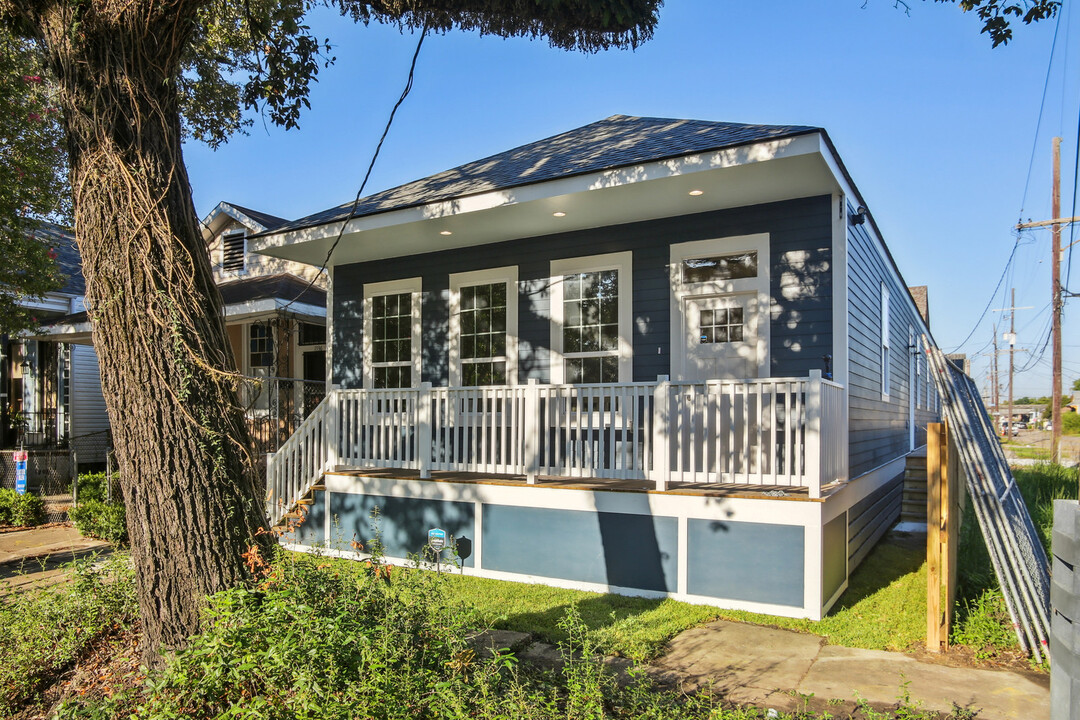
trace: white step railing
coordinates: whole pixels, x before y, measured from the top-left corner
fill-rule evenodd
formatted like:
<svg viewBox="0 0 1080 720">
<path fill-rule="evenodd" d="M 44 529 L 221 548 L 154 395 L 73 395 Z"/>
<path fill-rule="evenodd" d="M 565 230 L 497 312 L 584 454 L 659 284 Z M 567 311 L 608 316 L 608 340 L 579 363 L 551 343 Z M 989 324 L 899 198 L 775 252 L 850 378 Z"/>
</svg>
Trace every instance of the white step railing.
<svg viewBox="0 0 1080 720">
<path fill-rule="evenodd" d="M 325 472 L 337 465 L 415 469 L 425 478 L 433 471 L 524 475 L 531 484 L 540 475 L 610 479 L 650 479 L 663 491 L 671 481 L 690 483 L 729 483 L 807 487 L 811 497 L 820 497 L 821 485 L 848 477 L 846 398 L 842 387 L 812 372 L 810 377 L 698 382 L 670 382 L 579 385 L 528 385 L 434 389 L 427 382 L 416 388 L 385 390 L 334 390 L 268 464 L 272 519 L 276 522 Z"/>
</svg>

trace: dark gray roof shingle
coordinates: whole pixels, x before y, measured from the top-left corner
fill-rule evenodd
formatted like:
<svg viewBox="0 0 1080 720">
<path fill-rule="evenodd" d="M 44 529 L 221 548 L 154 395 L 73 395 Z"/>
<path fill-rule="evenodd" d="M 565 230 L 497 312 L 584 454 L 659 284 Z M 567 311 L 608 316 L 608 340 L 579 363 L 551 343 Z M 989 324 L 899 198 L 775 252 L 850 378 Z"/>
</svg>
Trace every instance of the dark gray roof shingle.
<svg viewBox="0 0 1080 720">
<path fill-rule="evenodd" d="M 792 125 L 761 125 L 615 115 L 592 124 L 522 146 L 362 198 L 354 214 L 358 217 L 475 194 L 686 155 L 815 132 L 821 128 Z M 339 221 L 348 216 L 352 201 L 284 224 L 269 232 L 281 232 Z"/>
<path fill-rule="evenodd" d="M 326 306 L 326 292 L 320 288 L 309 285 L 308 281 L 291 274 L 284 273 L 268 276 L 247 278 L 218 285 L 225 306 L 254 300 L 273 299 L 298 302 L 321 307 Z"/>
<path fill-rule="evenodd" d="M 33 231 L 33 235 L 56 251 L 56 262 L 61 273 L 65 278 L 64 285 L 58 292 L 76 296 L 85 294 L 85 282 L 82 274 L 81 257 L 73 233 L 67 228 L 45 221 L 38 221 L 38 227 Z"/>
<path fill-rule="evenodd" d="M 239 212 L 247 216 L 256 222 L 264 226 L 269 232 L 289 222 L 287 220 L 270 214 L 246 208 L 231 202 L 227 204 Z"/>
</svg>

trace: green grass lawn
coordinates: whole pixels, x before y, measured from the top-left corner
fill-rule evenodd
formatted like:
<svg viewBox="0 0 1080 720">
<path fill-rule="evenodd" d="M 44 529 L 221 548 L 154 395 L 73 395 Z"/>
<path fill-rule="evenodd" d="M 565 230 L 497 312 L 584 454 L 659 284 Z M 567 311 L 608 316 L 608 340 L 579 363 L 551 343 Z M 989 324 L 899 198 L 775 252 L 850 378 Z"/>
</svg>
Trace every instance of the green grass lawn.
<svg viewBox="0 0 1080 720">
<path fill-rule="evenodd" d="M 594 639 L 603 651 L 645 661 L 655 656 L 669 639 L 686 629 L 720 618 L 761 624 L 822 635 L 832 643 L 852 647 L 881 650 L 902 650 L 925 639 L 926 552 L 917 544 L 884 541 L 878 545 L 851 577 L 848 589 L 825 619 L 819 622 L 720 609 L 674 601 L 633 598 L 454 575 L 449 585 L 457 600 L 477 610 L 479 623 L 496 628 L 533 633 L 537 637 L 554 643 L 566 638 L 556 625 L 570 606 L 576 603 L 584 623 L 592 630 Z"/>
</svg>

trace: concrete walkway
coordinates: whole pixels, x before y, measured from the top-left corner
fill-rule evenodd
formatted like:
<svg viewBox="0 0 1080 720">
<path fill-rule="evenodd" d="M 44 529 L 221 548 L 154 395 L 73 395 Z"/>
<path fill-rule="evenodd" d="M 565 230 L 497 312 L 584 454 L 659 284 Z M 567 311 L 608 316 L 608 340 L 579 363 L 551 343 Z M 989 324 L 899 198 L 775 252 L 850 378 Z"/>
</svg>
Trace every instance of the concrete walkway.
<svg viewBox="0 0 1080 720">
<path fill-rule="evenodd" d="M 664 656 L 654 663 L 658 678 L 692 689 L 710 688 L 720 695 L 740 704 L 752 704 L 786 711 L 799 710 L 811 695 L 819 708 L 828 700 L 851 701 L 860 698 L 877 707 L 895 704 L 905 685 L 913 704 L 921 703 L 923 709 L 950 713 L 954 704 L 978 712 L 977 717 L 984 720 L 1042 720 L 1049 717 L 1049 676 L 948 666 L 919 660 L 903 653 L 872 651 L 828 645 L 818 636 L 740 623 L 719 621 L 684 632 L 671 641 Z"/>
<path fill-rule="evenodd" d="M 66 524 L 0 533 L 0 595 L 18 592 L 63 582 L 69 575 L 61 566 L 75 559 L 93 554 L 110 552 L 112 546 L 104 541 L 84 537 L 72 526 Z"/>
<path fill-rule="evenodd" d="M 727 701 L 790 713 L 804 709 L 839 717 L 854 711 L 860 699 L 878 711 L 894 707 L 905 688 L 912 706 L 943 713 L 953 712 L 953 704 L 977 713 L 978 720 L 1046 720 L 1049 716 L 1049 676 L 948 666 L 919 660 L 903 653 L 868 651 L 828 645 L 818 636 L 747 624 L 719 621 L 683 632 L 669 643 L 666 653 L 648 668 L 650 675 L 662 685 L 690 691 L 710 691 Z M 470 639 L 482 653 L 509 647 L 522 661 L 557 670 L 563 663 L 557 647 L 533 641 L 527 633 L 491 629 Z M 623 658 L 607 658 L 604 664 L 619 675 L 632 664 Z"/>
</svg>

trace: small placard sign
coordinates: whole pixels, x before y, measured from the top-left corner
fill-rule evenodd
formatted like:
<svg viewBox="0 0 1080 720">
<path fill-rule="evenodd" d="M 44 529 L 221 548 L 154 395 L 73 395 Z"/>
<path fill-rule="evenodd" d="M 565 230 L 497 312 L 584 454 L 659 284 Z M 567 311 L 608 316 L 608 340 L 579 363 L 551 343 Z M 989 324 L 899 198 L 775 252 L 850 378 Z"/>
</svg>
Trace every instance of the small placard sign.
<svg viewBox="0 0 1080 720">
<path fill-rule="evenodd" d="M 27 457 L 28 453 L 24 450 L 20 451 L 16 450 L 13 454 L 13 458 L 15 463 L 15 478 L 16 492 L 19 494 L 25 494 L 27 490 Z"/>
<path fill-rule="evenodd" d="M 445 530 L 437 528 L 429 529 L 428 536 L 428 546 L 437 553 L 441 552 L 447 545 L 447 534 Z"/>
</svg>

